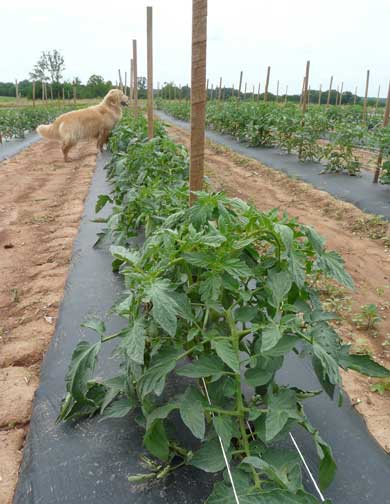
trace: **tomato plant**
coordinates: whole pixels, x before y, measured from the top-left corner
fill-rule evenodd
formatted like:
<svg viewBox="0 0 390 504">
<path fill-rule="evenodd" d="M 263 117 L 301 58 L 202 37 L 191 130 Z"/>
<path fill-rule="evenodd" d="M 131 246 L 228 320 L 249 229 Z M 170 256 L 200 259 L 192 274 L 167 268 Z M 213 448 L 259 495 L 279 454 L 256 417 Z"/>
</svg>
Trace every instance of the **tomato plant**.
<svg viewBox="0 0 390 504">
<path fill-rule="evenodd" d="M 112 239 L 113 268 L 124 277 L 124 293 L 112 309 L 127 322 L 119 333 L 107 334 L 104 322 L 93 320 L 83 324 L 98 334 L 96 343 L 80 342 L 74 351 L 66 379 L 66 393 L 58 419 L 66 420 L 99 413 L 104 417 L 121 417 L 131 412 L 144 430 L 144 446 L 157 461 L 149 464 L 151 472 L 130 476 L 130 482 L 159 479 L 186 464 L 211 473 L 223 471 L 225 467 L 221 444 L 231 465 L 238 493 L 246 502 L 314 504 L 318 501 L 304 490 L 299 457 L 294 451 L 280 450 L 276 445 L 294 426 L 310 432 L 319 457 L 319 480 L 322 489 L 330 484 L 336 469 L 331 448 L 307 418 L 304 409 L 305 400 L 319 392 L 279 384 L 275 376 L 290 351 L 310 356 L 313 368 L 326 393 L 333 397 L 341 388 L 340 367 L 383 378 L 390 376 L 390 372 L 365 355 L 352 355 L 330 323 L 334 315 L 323 309 L 316 288 L 317 280 L 325 275 L 352 289 L 353 283 L 339 254 L 325 249 L 324 240 L 312 229 L 276 211 L 261 212 L 248 203 L 221 193 L 198 192 L 195 204 L 188 208 L 188 155 L 184 148 L 173 143 L 160 125 L 156 129 L 156 137 L 148 142 L 145 121 L 127 117 L 115 130 L 110 142 L 113 155 L 107 170 L 113 186 L 112 194 L 98 196 L 97 211 L 110 201 L 113 207 L 104 232 Z M 93 372 L 102 344 L 117 340 L 115 354 L 119 361 L 119 375 L 106 379 L 94 378 Z M 232 489 L 227 480 L 220 480 L 207 500 L 209 504 L 234 502 Z M 188 443 L 176 439 L 171 424 L 173 416 L 187 427 Z M 146 232 L 145 242 L 137 247 L 130 239 L 144 227 Z M 167 390 L 173 376 L 181 377 L 181 385 L 172 396 Z"/>
</svg>

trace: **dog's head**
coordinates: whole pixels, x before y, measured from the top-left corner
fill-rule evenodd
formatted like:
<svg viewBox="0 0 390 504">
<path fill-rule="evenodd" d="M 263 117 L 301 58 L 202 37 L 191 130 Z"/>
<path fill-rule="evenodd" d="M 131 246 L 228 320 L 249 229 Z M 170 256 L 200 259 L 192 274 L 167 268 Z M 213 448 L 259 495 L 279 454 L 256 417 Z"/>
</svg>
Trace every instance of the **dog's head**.
<svg viewBox="0 0 390 504">
<path fill-rule="evenodd" d="M 114 105 L 116 106 L 120 105 L 124 106 L 128 104 L 128 98 L 121 90 L 117 89 L 113 89 L 109 91 L 105 97 L 104 101 L 109 105 Z"/>
</svg>

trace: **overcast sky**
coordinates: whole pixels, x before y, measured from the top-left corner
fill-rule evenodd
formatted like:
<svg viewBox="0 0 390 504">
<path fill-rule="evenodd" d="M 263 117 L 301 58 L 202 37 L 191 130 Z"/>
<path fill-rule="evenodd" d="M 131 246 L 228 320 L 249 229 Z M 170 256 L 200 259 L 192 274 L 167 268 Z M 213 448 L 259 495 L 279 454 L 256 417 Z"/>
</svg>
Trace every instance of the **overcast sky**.
<svg viewBox="0 0 390 504">
<path fill-rule="evenodd" d="M 381 84 L 381 96 L 385 96 L 390 75 L 389 46 L 390 0 L 281 0 L 277 1 L 245 0 L 209 0 L 207 73 L 211 83 L 217 84 L 221 75 L 226 85 L 238 84 L 240 69 L 250 89 L 260 81 L 263 89 L 267 65 L 271 65 L 270 91 L 275 92 L 278 78 L 282 94 L 287 84 L 290 92 L 300 91 L 306 60 L 311 59 L 310 86 L 318 89 L 320 83 L 328 89 L 330 76 L 334 74 L 334 88 L 344 80 L 344 89 L 352 90 L 358 85 L 358 93 L 363 94 L 366 70 L 371 70 L 370 95 L 375 96 Z M 115 82 L 118 68 L 128 71 L 132 38 L 138 39 L 139 57 L 139 76 L 146 75 L 146 5 L 154 6 L 154 56 L 155 84 L 173 80 L 180 85 L 190 82 L 191 30 L 191 0 L 118 0 L 114 1 L 56 0 L 0 0 L 1 25 L 0 32 L 0 82 L 26 78 L 42 50 L 59 49 L 65 57 L 66 67 L 64 77 L 69 80 L 78 75 L 84 83 L 92 73 L 97 73 Z"/>
</svg>

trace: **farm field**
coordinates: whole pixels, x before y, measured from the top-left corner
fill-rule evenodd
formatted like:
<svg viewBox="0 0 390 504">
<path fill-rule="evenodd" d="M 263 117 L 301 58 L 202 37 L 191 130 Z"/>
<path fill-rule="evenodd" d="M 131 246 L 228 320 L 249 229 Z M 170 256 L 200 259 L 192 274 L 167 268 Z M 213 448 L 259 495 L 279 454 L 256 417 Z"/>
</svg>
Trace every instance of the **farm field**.
<svg viewBox="0 0 390 504">
<path fill-rule="evenodd" d="M 383 115 L 371 113 L 365 122 L 362 121 L 362 108 L 358 106 L 335 107 L 311 106 L 304 115 L 301 109 L 295 104 L 258 103 L 254 101 L 239 101 L 234 98 L 226 102 L 208 101 L 206 120 L 208 127 L 216 131 L 229 134 L 253 147 L 268 147 L 275 146 L 288 153 L 296 153 L 300 161 L 316 161 L 324 164 L 324 172 L 357 175 L 361 169 L 375 170 L 379 151 L 383 151 L 384 167 L 380 179 L 380 183 L 389 183 L 390 175 L 388 170 L 390 154 L 390 129 L 382 127 Z M 187 121 L 190 117 L 190 105 L 187 101 L 157 100 L 157 107 L 176 118 Z"/>
<path fill-rule="evenodd" d="M 20 9 L 17 1 L 5 14 L 3 34 L 10 40 L 15 23 L 28 44 L 14 37 L 12 57 L 6 50 L 0 82 L 0 160 L 0 504 L 128 504 L 342 504 L 389 504 L 390 442 L 390 83 L 384 61 L 386 16 L 390 16 L 390 6 L 377 3 L 374 17 L 369 10 L 361 21 L 367 36 L 363 42 L 355 9 L 336 2 L 321 6 L 321 21 L 314 26 L 310 3 L 305 0 L 300 9 L 285 0 L 265 7 L 249 0 L 233 12 L 207 0 L 194 0 L 189 4 L 170 0 L 168 9 L 157 8 L 158 29 L 154 31 L 154 8 L 141 0 L 102 11 L 74 5 Z M 41 48 L 42 40 L 53 41 L 61 48 Z M 171 13 L 181 13 L 173 31 Z M 260 13 L 270 21 L 257 28 Z M 338 23 L 348 15 L 349 27 Z"/>
</svg>

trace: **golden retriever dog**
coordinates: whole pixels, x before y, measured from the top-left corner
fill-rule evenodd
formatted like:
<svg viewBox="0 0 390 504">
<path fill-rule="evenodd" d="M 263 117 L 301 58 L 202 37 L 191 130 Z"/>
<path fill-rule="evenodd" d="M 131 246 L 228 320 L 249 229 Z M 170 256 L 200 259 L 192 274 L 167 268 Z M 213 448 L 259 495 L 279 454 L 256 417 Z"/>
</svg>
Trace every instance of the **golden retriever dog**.
<svg viewBox="0 0 390 504">
<path fill-rule="evenodd" d="M 114 89 L 109 91 L 100 104 L 83 109 L 69 112 L 61 115 L 51 125 L 39 125 L 36 130 L 39 135 L 47 139 L 58 140 L 62 142 L 62 150 L 65 162 L 69 161 L 68 154 L 70 149 L 74 146 L 81 140 L 85 140 L 96 139 L 98 148 L 102 151 L 103 145 L 107 142 L 110 132 L 122 116 L 121 106 L 127 105 L 128 100 L 121 90 Z"/>
</svg>

